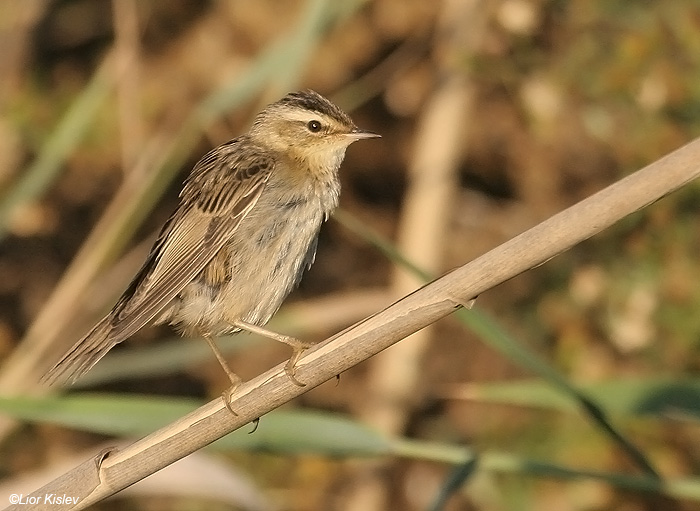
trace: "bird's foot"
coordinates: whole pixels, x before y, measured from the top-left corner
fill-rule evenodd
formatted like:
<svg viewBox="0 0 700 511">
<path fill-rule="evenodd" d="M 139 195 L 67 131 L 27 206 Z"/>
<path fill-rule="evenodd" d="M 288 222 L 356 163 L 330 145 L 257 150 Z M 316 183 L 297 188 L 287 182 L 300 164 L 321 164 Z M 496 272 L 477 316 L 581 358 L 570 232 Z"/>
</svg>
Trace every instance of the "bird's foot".
<svg viewBox="0 0 700 511">
<path fill-rule="evenodd" d="M 244 321 L 239 320 L 231 323 L 234 327 L 275 340 L 288 345 L 292 348 L 293 353 L 289 360 L 285 366 L 285 372 L 293 383 L 301 387 L 307 386 L 295 377 L 297 364 L 304 351 L 314 345 L 313 343 L 302 341 L 293 337 L 273 332 L 261 327 Z"/>
<path fill-rule="evenodd" d="M 236 391 L 240 386 L 242 382 L 241 378 L 234 373 L 230 373 L 229 376 L 231 380 L 232 385 L 226 390 L 222 393 L 221 397 L 224 404 L 231 414 L 238 417 L 238 413 L 233 409 L 233 397 Z"/>
<path fill-rule="evenodd" d="M 314 343 L 305 342 L 288 336 L 284 342 L 292 347 L 293 353 L 284 368 L 286 374 L 293 383 L 301 387 L 307 386 L 306 384 L 298 380 L 295 375 L 298 362 L 305 350 L 309 349 Z"/>
</svg>

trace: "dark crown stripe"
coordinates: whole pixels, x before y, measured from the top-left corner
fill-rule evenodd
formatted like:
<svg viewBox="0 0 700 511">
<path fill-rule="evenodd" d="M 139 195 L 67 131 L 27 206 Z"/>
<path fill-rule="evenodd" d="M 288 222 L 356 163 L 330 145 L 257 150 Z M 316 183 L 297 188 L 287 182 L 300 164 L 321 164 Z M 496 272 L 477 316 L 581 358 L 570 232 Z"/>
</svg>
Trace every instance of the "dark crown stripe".
<svg viewBox="0 0 700 511">
<path fill-rule="evenodd" d="M 352 125 L 352 122 L 348 115 L 338 107 L 313 90 L 308 89 L 303 91 L 293 92 L 288 94 L 279 101 L 279 104 L 291 107 L 295 107 L 317 112 L 332 118 L 345 124 Z"/>
</svg>

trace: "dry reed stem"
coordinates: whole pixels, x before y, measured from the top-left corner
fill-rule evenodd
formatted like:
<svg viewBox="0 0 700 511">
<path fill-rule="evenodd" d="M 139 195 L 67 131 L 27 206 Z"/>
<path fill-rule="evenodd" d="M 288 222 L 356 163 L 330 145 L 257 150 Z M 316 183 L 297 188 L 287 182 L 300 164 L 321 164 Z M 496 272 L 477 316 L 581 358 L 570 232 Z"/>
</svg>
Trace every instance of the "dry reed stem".
<svg viewBox="0 0 700 511">
<path fill-rule="evenodd" d="M 32 509 L 82 509 L 111 495 L 210 443 L 328 380 L 422 328 L 453 312 L 457 302 L 464 302 L 548 260 L 700 176 L 700 138 L 541 223 L 476 259 L 431 282 L 383 310 L 310 349 L 300 361 L 296 375 L 307 387 L 298 387 L 287 377 L 282 363 L 238 388 L 232 404 L 238 415 L 232 415 L 221 399 L 216 399 L 180 419 L 123 449 L 103 452 L 31 494 L 38 497 L 53 493 L 80 498 L 77 506 L 37 505 Z M 5 508 L 12 510 L 27 509 L 18 505 Z"/>
</svg>

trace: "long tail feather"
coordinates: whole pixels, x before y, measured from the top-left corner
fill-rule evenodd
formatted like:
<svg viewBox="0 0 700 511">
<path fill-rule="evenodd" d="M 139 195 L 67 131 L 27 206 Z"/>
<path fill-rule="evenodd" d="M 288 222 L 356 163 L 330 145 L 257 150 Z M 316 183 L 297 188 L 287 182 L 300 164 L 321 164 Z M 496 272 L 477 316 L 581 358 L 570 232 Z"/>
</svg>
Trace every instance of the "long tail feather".
<svg viewBox="0 0 700 511">
<path fill-rule="evenodd" d="M 72 384 L 90 369 L 112 348 L 119 342 L 109 338 L 112 330 L 111 321 L 112 317 L 108 315 L 102 320 L 85 336 L 74 345 L 42 378 L 42 382 L 50 384 L 61 382 Z"/>
</svg>

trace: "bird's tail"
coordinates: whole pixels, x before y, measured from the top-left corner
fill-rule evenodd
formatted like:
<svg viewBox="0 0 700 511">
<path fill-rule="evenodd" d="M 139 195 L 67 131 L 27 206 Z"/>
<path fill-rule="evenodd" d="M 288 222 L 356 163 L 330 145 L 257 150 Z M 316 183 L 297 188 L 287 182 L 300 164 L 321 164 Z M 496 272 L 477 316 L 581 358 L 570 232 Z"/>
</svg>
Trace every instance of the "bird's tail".
<svg viewBox="0 0 700 511">
<path fill-rule="evenodd" d="M 86 335 L 73 346 L 42 378 L 42 382 L 52 384 L 60 382 L 72 384 L 96 364 L 114 346 L 119 342 L 110 338 L 112 317 L 108 315 L 103 319 Z"/>
</svg>

